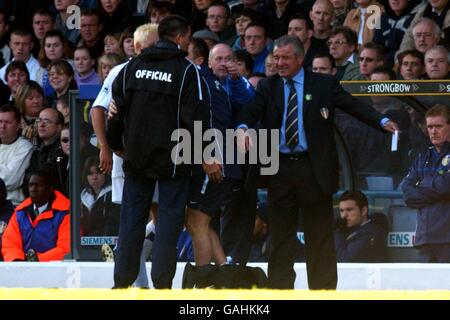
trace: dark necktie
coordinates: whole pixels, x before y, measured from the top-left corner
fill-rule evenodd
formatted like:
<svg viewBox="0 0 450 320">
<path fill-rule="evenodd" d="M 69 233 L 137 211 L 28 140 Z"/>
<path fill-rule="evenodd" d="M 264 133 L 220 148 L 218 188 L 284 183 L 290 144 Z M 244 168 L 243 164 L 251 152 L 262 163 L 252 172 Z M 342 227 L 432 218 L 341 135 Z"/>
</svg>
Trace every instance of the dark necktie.
<svg viewBox="0 0 450 320">
<path fill-rule="evenodd" d="M 293 151 L 298 144 L 298 114 L 297 95 L 293 80 L 290 79 L 286 81 L 289 86 L 290 90 L 287 107 L 287 113 L 285 127 L 285 133 L 286 145 Z"/>
</svg>

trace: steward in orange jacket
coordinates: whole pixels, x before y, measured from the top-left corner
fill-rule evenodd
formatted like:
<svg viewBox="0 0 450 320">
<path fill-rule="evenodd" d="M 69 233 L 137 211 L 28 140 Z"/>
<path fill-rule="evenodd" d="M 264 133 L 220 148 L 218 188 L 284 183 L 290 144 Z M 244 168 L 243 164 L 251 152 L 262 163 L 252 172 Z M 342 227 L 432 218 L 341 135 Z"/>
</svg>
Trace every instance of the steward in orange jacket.
<svg viewBox="0 0 450 320">
<path fill-rule="evenodd" d="M 51 175 L 45 171 L 36 171 L 31 176 L 28 184 L 30 196 L 18 206 L 12 216 L 3 236 L 2 247 L 2 253 L 5 261 L 48 261 L 63 260 L 64 256 L 70 252 L 70 216 L 69 212 L 70 204 L 69 199 L 59 192 L 53 189 Z"/>
</svg>

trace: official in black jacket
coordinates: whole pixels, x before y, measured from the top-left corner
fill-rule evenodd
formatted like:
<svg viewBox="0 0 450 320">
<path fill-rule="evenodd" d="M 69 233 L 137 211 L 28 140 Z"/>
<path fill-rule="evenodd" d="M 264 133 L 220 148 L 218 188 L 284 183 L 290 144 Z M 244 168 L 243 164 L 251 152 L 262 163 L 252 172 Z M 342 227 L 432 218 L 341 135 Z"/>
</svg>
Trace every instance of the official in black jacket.
<svg viewBox="0 0 450 320">
<path fill-rule="evenodd" d="M 279 160 L 279 171 L 274 175 L 261 178 L 258 166 L 252 167 L 249 174 L 249 183 L 265 184 L 268 188 L 269 218 L 273 245 L 268 267 L 269 286 L 273 288 L 293 289 L 295 280 L 294 264 L 297 220 L 300 209 L 303 216 L 306 247 L 306 257 L 309 289 L 335 289 L 337 284 L 336 256 L 333 238 L 332 194 L 338 190 L 338 156 L 334 136 L 334 120 L 335 108 L 339 108 L 373 127 L 393 132 L 398 126 L 367 105 L 358 101 L 343 89 L 332 76 L 304 71 L 303 66 L 304 49 L 299 39 L 293 36 L 283 36 L 274 42 L 274 58 L 278 67 L 278 74 L 260 81 L 254 101 L 241 110 L 239 141 L 240 149 L 248 149 L 249 141 L 244 132 L 245 128 L 254 127 L 260 118 L 262 129 L 280 129 Z"/>
<path fill-rule="evenodd" d="M 118 250 L 114 272 L 115 288 L 129 287 L 135 280 L 138 273 L 140 255 L 145 234 L 145 228 L 154 190 L 155 182 L 159 182 L 159 208 L 156 237 L 153 254 L 152 279 L 155 288 L 170 288 L 176 267 L 176 244 L 184 223 L 185 206 L 188 194 L 191 164 L 177 164 L 180 158 L 177 145 L 182 139 L 175 129 L 185 129 L 193 136 L 194 120 L 203 120 L 204 126 L 209 118 L 209 101 L 197 69 L 185 57 L 191 33 L 188 22 L 180 16 L 169 16 L 162 20 L 158 29 L 160 41 L 137 57 L 121 70 L 113 85 L 113 98 L 118 108 L 118 114 L 109 122 L 108 137 L 109 144 L 116 153 L 123 150 L 125 179 L 121 214 Z"/>
</svg>

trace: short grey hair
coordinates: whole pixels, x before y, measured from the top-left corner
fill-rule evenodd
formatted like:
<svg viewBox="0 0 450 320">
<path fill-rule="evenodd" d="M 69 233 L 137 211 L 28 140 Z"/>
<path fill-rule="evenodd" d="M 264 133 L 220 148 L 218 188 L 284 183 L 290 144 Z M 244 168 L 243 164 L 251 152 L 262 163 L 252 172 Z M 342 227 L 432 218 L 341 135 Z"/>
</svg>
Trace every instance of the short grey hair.
<svg viewBox="0 0 450 320">
<path fill-rule="evenodd" d="M 303 43 L 295 36 L 291 35 L 284 35 L 274 41 L 274 49 L 277 48 L 286 46 L 290 44 L 294 47 L 294 51 L 297 57 L 301 56 L 303 57 L 305 52 L 304 49 Z"/>
<path fill-rule="evenodd" d="M 433 32 L 437 37 L 438 39 L 441 38 L 442 31 L 438 24 L 430 18 L 422 17 L 415 22 L 411 29 L 414 37 L 414 30 L 418 24 L 424 23 L 431 24 L 433 28 Z"/>
<path fill-rule="evenodd" d="M 430 52 L 435 51 L 441 52 L 447 59 L 447 63 L 450 63 L 450 54 L 446 47 L 445 47 L 441 45 L 438 45 L 431 48 L 426 51 L 424 56 L 426 57 Z"/>
</svg>

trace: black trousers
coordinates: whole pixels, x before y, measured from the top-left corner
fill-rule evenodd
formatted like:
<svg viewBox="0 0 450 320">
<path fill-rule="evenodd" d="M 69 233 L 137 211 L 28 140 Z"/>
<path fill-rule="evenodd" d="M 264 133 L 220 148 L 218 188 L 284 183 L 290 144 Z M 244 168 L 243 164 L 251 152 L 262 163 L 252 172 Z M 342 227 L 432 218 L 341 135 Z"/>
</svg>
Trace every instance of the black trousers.
<svg viewBox="0 0 450 320">
<path fill-rule="evenodd" d="M 296 275 L 293 267 L 297 247 L 296 238 L 298 215 L 301 211 L 304 226 L 306 263 L 307 267 L 308 283 L 310 289 L 336 289 L 337 281 L 337 267 L 332 225 L 333 221 L 332 200 L 332 195 L 323 193 L 314 175 L 308 157 L 295 160 L 280 156 L 280 165 L 278 173 L 270 178 L 268 193 L 269 215 L 269 228 L 272 238 L 272 249 L 268 266 L 269 287 L 280 289 L 293 289 Z"/>
</svg>

